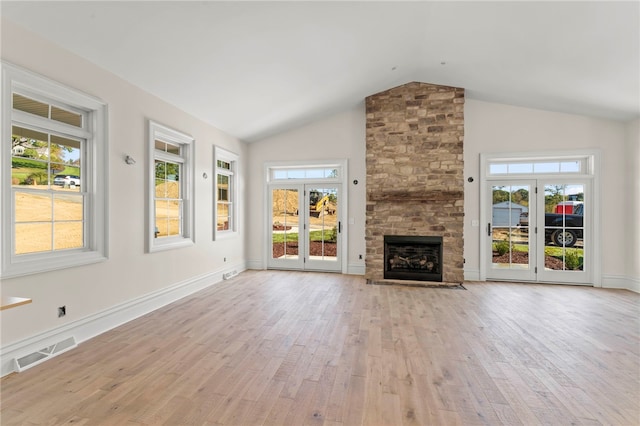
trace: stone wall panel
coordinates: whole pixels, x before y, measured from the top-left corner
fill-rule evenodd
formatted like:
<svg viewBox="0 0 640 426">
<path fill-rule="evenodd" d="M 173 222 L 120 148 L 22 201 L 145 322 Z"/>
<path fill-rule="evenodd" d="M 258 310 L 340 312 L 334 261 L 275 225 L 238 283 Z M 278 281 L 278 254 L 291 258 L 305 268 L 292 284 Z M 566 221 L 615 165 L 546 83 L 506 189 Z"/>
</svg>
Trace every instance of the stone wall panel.
<svg viewBox="0 0 640 426">
<path fill-rule="evenodd" d="M 464 113 L 464 89 L 414 82 L 366 98 L 366 144 L 367 190 L 366 223 L 366 277 L 369 282 L 383 282 L 384 235 L 418 235 L 443 237 L 443 252 L 444 258 L 443 285 L 458 284 L 463 281 L 463 246 L 464 194 L 463 169 Z"/>
</svg>

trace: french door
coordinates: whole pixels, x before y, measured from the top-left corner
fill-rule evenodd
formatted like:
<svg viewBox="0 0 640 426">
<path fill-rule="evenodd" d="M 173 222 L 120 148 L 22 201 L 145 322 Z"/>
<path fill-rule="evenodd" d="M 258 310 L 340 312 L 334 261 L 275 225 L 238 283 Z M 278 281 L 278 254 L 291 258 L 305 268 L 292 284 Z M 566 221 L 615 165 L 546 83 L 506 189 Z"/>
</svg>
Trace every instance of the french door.
<svg viewBox="0 0 640 426">
<path fill-rule="evenodd" d="M 486 235 L 488 258 L 487 279 L 580 284 L 591 284 L 590 247 L 591 242 L 590 227 L 592 206 L 591 201 L 590 181 L 578 179 L 554 179 L 514 180 L 488 181 L 491 202 L 487 204 L 491 211 L 487 213 Z"/>
<path fill-rule="evenodd" d="M 277 269 L 290 269 L 341 272 L 341 223 L 339 219 L 340 197 L 341 184 L 293 184 L 269 186 L 269 220 L 271 227 L 269 234 L 269 250 L 267 267 Z"/>
<path fill-rule="evenodd" d="M 487 216 L 489 220 L 486 227 L 488 245 L 487 250 L 491 254 L 487 271 L 487 278 L 492 279 L 530 281 L 536 281 L 536 244 L 535 233 L 530 231 L 537 221 L 535 192 L 536 182 L 529 180 L 520 181 L 489 181 L 490 210 Z"/>
</svg>

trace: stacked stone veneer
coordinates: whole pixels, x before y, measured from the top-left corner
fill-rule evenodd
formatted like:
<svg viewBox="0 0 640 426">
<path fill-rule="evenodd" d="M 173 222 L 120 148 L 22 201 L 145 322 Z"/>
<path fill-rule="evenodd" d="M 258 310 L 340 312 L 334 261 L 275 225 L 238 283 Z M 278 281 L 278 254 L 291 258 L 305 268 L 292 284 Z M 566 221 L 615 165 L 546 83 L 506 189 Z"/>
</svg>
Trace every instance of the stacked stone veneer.
<svg viewBox="0 0 640 426">
<path fill-rule="evenodd" d="M 460 284 L 463 280 L 463 241 L 464 199 L 463 187 L 464 89 L 414 82 L 370 96 L 366 100 L 366 158 L 367 180 L 366 231 L 366 269 L 365 278 L 372 283 L 386 282 L 383 277 L 384 259 L 384 235 L 443 236 L 443 285 Z M 424 282 L 431 285 L 440 283 Z"/>
</svg>

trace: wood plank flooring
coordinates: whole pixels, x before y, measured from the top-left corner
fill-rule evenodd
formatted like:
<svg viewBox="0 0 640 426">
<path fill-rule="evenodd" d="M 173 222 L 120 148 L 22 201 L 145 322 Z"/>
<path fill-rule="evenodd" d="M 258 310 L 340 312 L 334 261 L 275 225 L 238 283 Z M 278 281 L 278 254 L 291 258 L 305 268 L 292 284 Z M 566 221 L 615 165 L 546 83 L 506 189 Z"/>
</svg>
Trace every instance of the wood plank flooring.
<svg viewBox="0 0 640 426">
<path fill-rule="evenodd" d="M 428 425 L 640 425 L 640 295 L 627 291 L 564 286 L 499 283 L 465 283 L 465 290 L 366 285 L 362 277 L 333 274 L 274 271 L 248 271 L 83 343 L 77 348 L 29 370 L 2 378 L 0 422 L 3 426 L 68 424 L 93 425 Z"/>
</svg>

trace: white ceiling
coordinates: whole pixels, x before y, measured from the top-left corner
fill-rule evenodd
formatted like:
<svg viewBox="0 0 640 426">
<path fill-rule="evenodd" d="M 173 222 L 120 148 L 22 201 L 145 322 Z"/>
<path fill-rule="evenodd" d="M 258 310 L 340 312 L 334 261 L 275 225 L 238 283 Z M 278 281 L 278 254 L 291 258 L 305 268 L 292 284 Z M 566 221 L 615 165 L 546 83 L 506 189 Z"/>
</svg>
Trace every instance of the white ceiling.
<svg viewBox="0 0 640 426">
<path fill-rule="evenodd" d="M 640 116 L 640 2 L 278 2 L 150 1 L 106 2 L 86 1 L 64 2 L 1 2 L 2 15 L 108 70 L 226 132 L 250 142 L 354 106 L 369 95 L 412 81 L 464 87 L 469 98 L 626 121 Z"/>
</svg>

